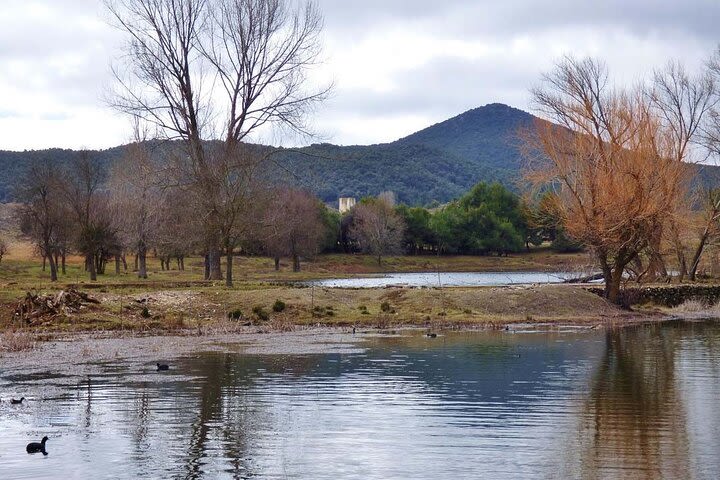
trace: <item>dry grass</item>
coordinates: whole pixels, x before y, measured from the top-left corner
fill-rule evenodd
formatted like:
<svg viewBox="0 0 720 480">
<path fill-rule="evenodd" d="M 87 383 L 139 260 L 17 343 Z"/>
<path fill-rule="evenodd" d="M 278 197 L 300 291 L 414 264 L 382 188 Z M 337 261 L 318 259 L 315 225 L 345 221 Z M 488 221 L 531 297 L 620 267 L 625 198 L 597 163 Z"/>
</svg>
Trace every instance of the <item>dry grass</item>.
<svg viewBox="0 0 720 480">
<path fill-rule="evenodd" d="M 573 286 L 550 286 L 534 288 L 348 289 L 303 288 L 286 282 L 389 271 L 507 271 L 520 270 L 569 271 L 588 263 L 587 255 L 559 255 L 543 249 L 507 257 L 446 257 L 424 256 L 389 257 L 379 270 L 373 257 L 361 255 L 323 255 L 303 264 L 303 271 L 296 275 L 287 264 L 277 273 L 271 259 L 254 257 L 237 257 L 235 263 L 235 287 L 228 289 L 220 282 L 203 282 L 202 258 L 186 258 L 186 271 L 157 271 L 154 259 L 149 259 L 150 279 L 139 281 L 131 271 L 115 274 L 112 270 L 89 283 L 80 258 L 69 258 L 68 273 L 53 285 L 28 245 L 17 245 L 16 255 L 0 266 L 0 328 L 12 328 L 12 313 L 17 303 L 27 292 L 54 293 L 71 285 L 98 298 L 102 303 L 95 309 L 49 320 L 32 332 L 123 331 L 174 331 L 230 333 L 242 329 L 251 321 L 253 328 L 285 331 L 314 325 L 391 327 L 398 325 L 493 325 L 511 322 L 564 320 L 572 321 L 616 315 L 618 311 L 596 296 Z M 251 313 L 256 306 L 264 309 L 270 315 L 266 322 Z M 287 303 L 287 308 L 281 312 L 272 312 L 272 306 L 277 299 Z M 238 320 L 228 319 L 228 313 L 240 310 L 244 316 Z M 389 307 L 385 312 L 381 307 L 386 301 Z"/>
<path fill-rule="evenodd" d="M 712 304 L 696 299 L 690 299 L 671 309 L 671 312 L 677 314 L 700 314 L 705 315 L 720 316 L 720 302 Z"/>
<path fill-rule="evenodd" d="M 0 333 L 0 351 L 7 352 L 17 352 L 35 349 L 36 342 L 34 336 L 28 331 L 20 329 L 10 329 Z"/>
<path fill-rule="evenodd" d="M 105 293 L 98 309 L 51 319 L 32 330 L 51 333 L 95 330 L 116 331 L 196 332 L 200 335 L 208 333 L 233 333 L 248 327 L 270 331 L 287 331 L 310 326 L 361 326 L 385 329 L 408 325 L 448 328 L 454 326 L 480 326 L 491 327 L 508 323 L 543 322 L 596 323 L 605 319 L 622 317 L 622 312 L 599 297 L 580 287 L 569 285 L 553 285 L 526 287 L 471 287 L 418 289 L 411 288 L 355 289 L 297 288 L 292 286 L 253 284 L 238 288 L 207 288 L 194 291 L 152 291 L 133 296 L 125 294 Z M 280 298 L 287 306 L 282 312 L 274 312 L 271 307 Z M 268 316 L 254 314 L 253 309 L 262 309 Z M 229 313 L 242 312 L 240 318 L 230 318 Z M 144 308 L 149 314 L 143 315 Z"/>
</svg>

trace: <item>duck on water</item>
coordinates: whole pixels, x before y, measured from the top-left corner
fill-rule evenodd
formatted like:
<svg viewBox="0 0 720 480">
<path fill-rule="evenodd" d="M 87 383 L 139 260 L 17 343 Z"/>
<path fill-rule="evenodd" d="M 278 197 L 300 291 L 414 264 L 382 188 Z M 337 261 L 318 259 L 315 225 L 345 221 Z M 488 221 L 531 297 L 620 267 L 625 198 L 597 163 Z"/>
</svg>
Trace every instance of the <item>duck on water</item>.
<svg viewBox="0 0 720 480">
<path fill-rule="evenodd" d="M 48 437 L 44 436 L 40 442 L 32 442 L 27 445 L 26 448 L 27 453 L 32 454 L 37 453 L 41 453 L 44 455 L 49 455 L 45 447 Z"/>
</svg>

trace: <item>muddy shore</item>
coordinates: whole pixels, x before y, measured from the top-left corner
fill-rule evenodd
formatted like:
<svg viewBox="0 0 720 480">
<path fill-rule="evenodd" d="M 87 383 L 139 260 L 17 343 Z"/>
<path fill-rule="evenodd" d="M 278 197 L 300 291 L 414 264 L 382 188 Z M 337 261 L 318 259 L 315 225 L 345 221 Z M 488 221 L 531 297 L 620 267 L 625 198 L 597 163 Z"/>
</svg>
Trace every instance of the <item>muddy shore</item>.
<svg viewBox="0 0 720 480">
<path fill-rule="evenodd" d="M 31 349 L 13 352 L 0 352 L 0 374 L 5 375 L 12 372 L 21 372 L 25 375 L 42 372 L 49 372 L 59 375 L 90 375 L 99 371 L 102 364 L 116 362 L 135 365 L 138 370 L 144 372 L 154 372 L 156 361 L 170 362 L 181 357 L 204 352 L 233 352 L 251 355 L 257 354 L 296 355 L 338 353 L 347 354 L 362 352 L 365 348 L 364 343 L 374 338 L 403 335 L 424 337 L 430 329 L 413 326 L 401 326 L 387 329 L 356 327 L 356 334 L 349 327 L 306 327 L 293 331 L 270 331 L 253 327 L 247 327 L 231 333 L 209 333 L 198 335 L 196 331 L 190 330 L 168 334 L 157 333 L 141 334 L 134 332 L 86 332 L 57 334 L 49 337 L 38 335 Z M 432 330 L 442 337 L 444 332 L 495 331 L 499 333 L 538 332 L 550 331 L 555 332 L 616 328 L 643 323 L 673 320 L 678 316 L 658 314 L 628 314 L 621 319 L 613 318 L 600 322 L 526 323 L 518 323 L 498 328 L 489 328 L 485 325 L 465 325 L 447 330 L 440 329 Z"/>
</svg>

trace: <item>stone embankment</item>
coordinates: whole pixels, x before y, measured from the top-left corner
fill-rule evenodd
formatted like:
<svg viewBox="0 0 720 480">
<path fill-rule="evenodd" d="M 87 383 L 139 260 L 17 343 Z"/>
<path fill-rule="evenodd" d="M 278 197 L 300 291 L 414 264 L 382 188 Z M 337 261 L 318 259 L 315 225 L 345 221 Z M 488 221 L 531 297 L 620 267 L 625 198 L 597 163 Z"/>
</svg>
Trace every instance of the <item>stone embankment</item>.
<svg viewBox="0 0 720 480">
<path fill-rule="evenodd" d="M 695 300 L 700 301 L 708 305 L 716 305 L 720 300 L 720 285 L 666 285 L 662 286 L 643 286 L 626 288 L 621 293 L 621 304 L 627 306 L 651 303 L 662 306 L 669 307 L 675 307 L 680 305 L 689 300 Z M 602 296 L 604 289 L 597 287 L 589 287 L 588 290 Z"/>
</svg>

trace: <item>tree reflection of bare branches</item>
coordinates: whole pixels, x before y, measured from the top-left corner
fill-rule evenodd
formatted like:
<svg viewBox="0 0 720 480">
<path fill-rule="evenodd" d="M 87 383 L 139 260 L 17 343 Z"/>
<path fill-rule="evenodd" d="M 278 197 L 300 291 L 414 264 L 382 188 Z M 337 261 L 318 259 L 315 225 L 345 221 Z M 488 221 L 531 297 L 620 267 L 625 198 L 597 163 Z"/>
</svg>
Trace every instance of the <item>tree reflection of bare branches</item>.
<svg viewBox="0 0 720 480">
<path fill-rule="evenodd" d="M 210 475 L 203 468 L 206 458 L 216 454 L 224 459 L 226 471 L 236 478 L 248 478 L 254 476 L 254 458 L 258 453 L 254 448 L 253 438 L 262 430 L 272 423 L 272 412 L 266 411 L 265 402 L 258 401 L 257 396 L 262 394 L 255 385 L 260 368 L 270 375 L 281 374 L 299 378 L 311 372 L 317 360 L 311 357 L 281 357 L 272 362 L 253 357 L 246 357 L 241 360 L 236 355 L 226 354 L 208 355 L 196 364 L 200 367 L 192 373 L 203 379 L 198 394 L 197 415 L 190 428 L 190 441 L 186 457 L 183 479 L 199 479 Z"/>
<path fill-rule="evenodd" d="M 679 345 L 684 330 L 660 325 L 653 325 L 611 330 L 606 333 L 606 349 L 592 382 L 588 398 L 581 413 L 579 440 L 581 478 L 616 478 L 687 478 L 691 470 L 689 436 L 686 428 L 687 422 L 682 393 L 678 385 L 677 368 Z"/>
</svg>

